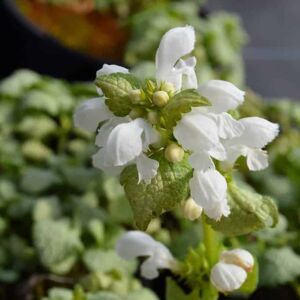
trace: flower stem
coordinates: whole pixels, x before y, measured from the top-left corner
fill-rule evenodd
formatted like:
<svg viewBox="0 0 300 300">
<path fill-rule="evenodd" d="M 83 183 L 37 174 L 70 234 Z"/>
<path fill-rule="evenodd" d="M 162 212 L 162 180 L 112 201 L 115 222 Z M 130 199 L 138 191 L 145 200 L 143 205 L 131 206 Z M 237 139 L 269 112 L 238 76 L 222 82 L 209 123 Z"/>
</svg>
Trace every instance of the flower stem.
<svg viewBox="0 0 300 300">
<path fill-rule="evenodd" d="M 206 257 L 210 267 L 212 267 L 216 262 L 217 264 L 220 248 L 220 244 L 219 239 L 217 233 L 212 229 L 210 225 L 207 224 L 205 220 L 205 216 L 202 216 L 202 220 L 203 236 L 204 236 L 203 240 L 206 252 Z"/>
</svg>

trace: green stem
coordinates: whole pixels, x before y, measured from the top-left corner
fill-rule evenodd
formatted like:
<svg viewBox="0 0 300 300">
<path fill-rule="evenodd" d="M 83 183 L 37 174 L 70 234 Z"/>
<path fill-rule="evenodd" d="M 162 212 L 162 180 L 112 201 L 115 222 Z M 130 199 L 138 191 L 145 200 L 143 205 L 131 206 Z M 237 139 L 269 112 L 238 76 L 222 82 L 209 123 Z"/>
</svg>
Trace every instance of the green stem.
<svg viewBox="0 0 300 300">
<path fill-rule="evenodd" d="M 203 239 L 204 245 L 205 247 L 206 257 L 210 267 L 217 263 L 220 250 L 220 242 L 217 233 L 212 229 L 210 225 L 207 224 L 205 220 L 205 216 L 202 216 L 202 225 L 204 238 Z"/>
</svg>

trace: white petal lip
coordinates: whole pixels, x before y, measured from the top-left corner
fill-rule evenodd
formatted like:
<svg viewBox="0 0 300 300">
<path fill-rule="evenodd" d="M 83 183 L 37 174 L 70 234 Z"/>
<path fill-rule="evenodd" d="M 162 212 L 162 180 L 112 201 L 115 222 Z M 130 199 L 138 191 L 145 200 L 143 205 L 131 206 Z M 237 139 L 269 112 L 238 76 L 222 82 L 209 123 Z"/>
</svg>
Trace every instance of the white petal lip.
<svg viewBox="0 0 300 300">
<path fill-rule="evenodd" d="M 127 165 L 121 166 L 117 166 L 117 167 L 110 165 L 109 166 L 106 162 L 106 149 L 104 148 L 102 148 L 92 156 L 92 164 L 94 167 L 103 171 L 110 175 L 115 176 L 119 175 L 126 166 Z"/>
<path fill-rule="evenodd" d="M 220 261 L 229 264 L 234 264 L 239 266 L 245 270 L 247 272 L 251 272 L 253 268 L 254 264 L 254 259 L 250 252 L 247 252 L 249 251 L 242 249 L 238 248 L 231 250 L 222 252 L 220 257 Z"/>
<path fill-rule="evenodd" d="M 279 125 L 271 122 L 265 119 L 257 117 L 249 117 L 247 118 L 243 118 L 239 120 L 239 121 L 245 128 L 241 136 L 232 140 L 231 144 L 238 144 L 243 145 L 254 148 L 263 148 L 274 139 L 278 135 L 279 131 Z"/>
<path fill-rule="evenodd" d="M 245 281 L 247 277 L 247 272 L 242 268 L 236 265 L 219 262 L 212 268 L 210 277 L 212 284 L 216 287 L 218 291 L 223 292 L 231 292 L 231 291 L 239 289 Z"/>
<path fill-rule="evenodd" d="M 112 130 L 118 125 L 122 123 L 126 123 L 130 121 L 130 118 L 128 117 L 117 117 L 113 116 L 110 120 L 104 123 L 99 130 L 96 136 L 95 144 L 99 147 L 103 147 L 106 145 L 107 141 L 108 138 Z"/>
<path fill-rule="evenodd" d="M 230 212 L 226 197 L 227 193 L 227 183 L 225 179 L 219 172 L 215 170 L 201 171 L 194 170 L 194 174 L 190 182 L 191 197 L 202 207 L 206 215 L 213 219 L 218 220 L 223 216 L 228 216 Z"/>
<path fill-rule="evenodd" d="M 209 115 L 216 123 L 217 124 L 219 137 L 223 139 L 231 139 L 235 137 L 238 137 L 242 135 L 244 130 L 244 125 L 240 122 L 236 120 L 229 114 L 225 112 L 218 114 L 210 113 Z"/>
<path fill-rule="evenodd" d="M 114 73 L 129 73 L 129 71 L 128 69 L 121 66 L 115 65 L 111 64 L 113 65 L 104 64 L 101 69 L 100 69 L 96 72 L 96 76 L 107 75 Z"/>
<path fill-rule="evenodd" d="M 144 154 L 142 153 L 141 155 L 137 157 L 136 162 L 136 163 L 138 174 L 139 181 L 138 182 L 139 184 L 142 180 L 143 181 L 148 184 L 150 183 L 152 178 L 156 176 L 159 165 L 159 162 L 153 159 L 151 159 Z"/>
<path fill-rule="evenodd" d="M 247 152 L 247 165 L 250 171 L 257 171 L 262 170 L 268 167 L 268 155 L 266 151 L 259 149 L 249 149 Z"/>
<path fill-rule="evenodd" d="M 127 260 L 131 260 L 137 257 L 149 257 L 141 264 L 141 272 L 142 276 L 148 279 L 153 279 L 159 276 L 158 270 L 165 268 L 170 268 L 172 263 L 175 260 L 170 252 L 162 243 L 155 241 L 152 237 L 145 233 L 140 231 L 131 231 L 124 234 L 118 241 L 116 246 L 116 250 L 119 256 Z"/>
<path fill-rule="evenodd" d="M 190 163 L 193 168 L 200 171 L 200 170 L 205 171 L 209 170 L 210 169 L 215 169 L 215 166 L 213 161 L 209 155 L 210 154 L 200 151 L 199 152 L 195 152 L 190 155 L 189 160 Z"/>
<path fill-rule="evenodd" d="M 211 106 L 209 108 L 210 112 L 219 113 L 225 112 L 231 109 L 235 109 L 235 108 L 243 103 L 244 99 L 245 92 L 239 89 L 231 83 L 226 81 L 218 80 L 211 80 L 198 87 L 199 92 L 211 102 Z"/>
<path fill-rule="evenodd" d="M 161 41 L 156 53 L 156 78 L 159 83 L 163 81 L 169 82 L 173 84 L 176 89 L 179 89 L 181 86 L 181 81 L 182 75 L 175 69 L 175 65 L 178 60 L 182 57 L 190 53 L 194 49 L 195 39 L 195 32 L 193 27 L 189 26 L 183 27 L 177 27 L 170 30 L 162 37 Z"/>
<path fill-rule="evenodd" d="M 73 118 L 73 120 L 75 127 L 81 128 L 87 131 L 91 132 L 95 132 L 100 122 L 110 119 L 113 115 L 105 104 L 103 98 L 93 98 L 79 105 L 76 109 Z"/>
<path fill-rule="evenodd" d="M 192 112 L 185 114 L 181 120 L 178 123 L 174 129 L 174 135 L 177 140 L 185 149 L 194 151 L 196 152 L 200 150 L 203 151 L 207 151 L 212 149 L 216 147 L 219 142 L 218 129 L 215 122 L 207 115 L 202 113 L 192 111 Z"/>
</svg>

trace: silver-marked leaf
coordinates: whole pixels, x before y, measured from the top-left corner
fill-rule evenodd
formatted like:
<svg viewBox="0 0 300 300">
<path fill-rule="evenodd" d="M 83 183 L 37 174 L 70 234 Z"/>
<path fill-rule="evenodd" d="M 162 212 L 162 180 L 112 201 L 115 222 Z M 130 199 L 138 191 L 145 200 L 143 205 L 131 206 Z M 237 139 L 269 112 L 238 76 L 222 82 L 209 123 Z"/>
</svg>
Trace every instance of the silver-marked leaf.
<svg viewBox="0 0 300 300">
<path fill-rule="evenodd" d="M 210 104 L 208 100 L 199 94 L 197 90 L 193 89 L 187 89 L 175 95 L 165 107 L 163 108 L 162 113 L 165 123 L 167 127 L 172 127 L 182 118 L 182 114 L 190 112 L 193 107 L 205 106 L 209 106 Z"/>
<path fill-rule="evenodd" d="M 159 161 L 159 167 L 157 175 L 152 180 L 150 184 L 147 184 L 142 182 L 138 184 L 138 175 L 136 166 L 129 166 L 122 172 L 120 182 L 124 187 L 126 195 L 132 208 L 137 227 L 142 230 L 146 230 L 148 225 L 152 218 L 157 217 L 165 211 L 171 210 L 183 200 L 187 199 L 189 192 L 189 187 L 188 183 L 192 175 L 192 170 L 188 162 L 186 156 L 182 161 L 177 163 L 173 163 L 166 161 L 162 152 L 150 157 Z"/>
</svg>

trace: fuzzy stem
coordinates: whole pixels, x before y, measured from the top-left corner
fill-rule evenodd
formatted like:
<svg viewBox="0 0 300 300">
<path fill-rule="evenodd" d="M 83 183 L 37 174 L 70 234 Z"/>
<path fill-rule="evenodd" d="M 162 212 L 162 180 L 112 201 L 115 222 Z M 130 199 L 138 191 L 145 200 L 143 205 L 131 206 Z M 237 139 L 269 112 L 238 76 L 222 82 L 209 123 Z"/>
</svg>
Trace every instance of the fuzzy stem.
<svg viewBox="0 0 300 300">
<path fill-rule="evenodd" d="M 203 240 L 206 252 L 206 257 L 210 267 L 212 267 L 216 262 L 217 264 L 219 254 L 220 244 L 217 233 L 212 229 L 210 225 L 207 224 L 205 220 L 205 216 L 202 216 L 202 220 L 203 236 L 204 236 Z"/>
</svg>

